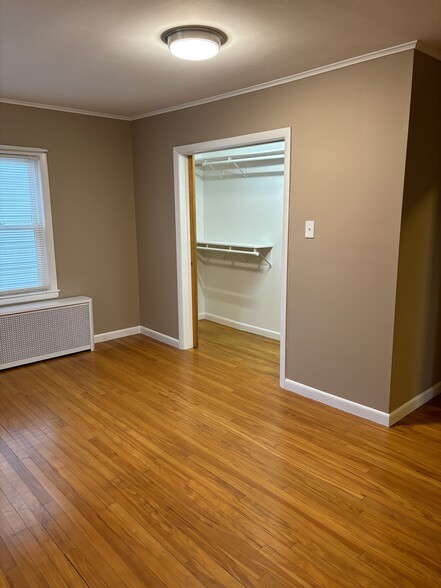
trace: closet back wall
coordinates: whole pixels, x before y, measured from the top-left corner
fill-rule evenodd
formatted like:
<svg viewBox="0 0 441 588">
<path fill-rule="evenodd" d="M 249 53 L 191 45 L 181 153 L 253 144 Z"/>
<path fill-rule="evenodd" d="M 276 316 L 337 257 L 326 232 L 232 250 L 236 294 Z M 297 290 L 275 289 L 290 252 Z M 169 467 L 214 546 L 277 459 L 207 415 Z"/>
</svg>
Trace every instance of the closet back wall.
<svg viewBox="0 0 441 588">
<path fill-rule="evenodd" d="M 0 103 L 0 144 L 48 149 L 48 164 L 58 284 L 61 298 L 81 294 L 93 297 L 95 333 L 103 333 L 139 325 L 139 301 L 133 184 L 131 130 L 130 122 L 99 117 Z"/>
</svg>

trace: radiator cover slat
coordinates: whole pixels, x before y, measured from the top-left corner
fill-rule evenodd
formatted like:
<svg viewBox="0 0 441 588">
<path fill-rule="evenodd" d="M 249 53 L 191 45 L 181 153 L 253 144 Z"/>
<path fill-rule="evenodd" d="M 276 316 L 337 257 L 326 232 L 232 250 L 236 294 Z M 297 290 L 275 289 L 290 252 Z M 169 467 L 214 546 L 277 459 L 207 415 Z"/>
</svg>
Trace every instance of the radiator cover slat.
<svg viewBox="0 0 441 588">
<path fill-rule="evenodd" d="M 47 303 L 35 306 L 30 311 L 26 311 L 26 306 L 3 308 L 0 317 L 0 369 L 2 369 L 88 349 L 93 349 L 93 336 L 91 326 L 92 315 L 91 308 L 91 300 L 85 297 L 76 297 Z"/>
</svg>

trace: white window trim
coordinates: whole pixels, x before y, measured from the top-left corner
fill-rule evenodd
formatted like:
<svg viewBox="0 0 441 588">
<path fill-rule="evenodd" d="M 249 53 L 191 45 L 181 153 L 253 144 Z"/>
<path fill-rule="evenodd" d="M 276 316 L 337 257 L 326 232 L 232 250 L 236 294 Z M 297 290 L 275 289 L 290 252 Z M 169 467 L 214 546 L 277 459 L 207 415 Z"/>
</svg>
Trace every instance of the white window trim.
<svg viewBox="0 0 441 588">
<path fill-rule="evenodd" d="M 45 225 L 45 241 L 50 285 L 48 290 L 24 292 L 19 294 L 0 296 L 0 306 L 57 298 L 59 294 L 56 272 L 55 254 L 52 221 L 49 182 L 47 160 L 47 150 L 39 148 L 34 148 L 10 146 L 0 145 L 0 155 L 17 155 L 35 157 L 39 158 L 41 181 L 42 185 L 43 205 Z"/>
</svg>

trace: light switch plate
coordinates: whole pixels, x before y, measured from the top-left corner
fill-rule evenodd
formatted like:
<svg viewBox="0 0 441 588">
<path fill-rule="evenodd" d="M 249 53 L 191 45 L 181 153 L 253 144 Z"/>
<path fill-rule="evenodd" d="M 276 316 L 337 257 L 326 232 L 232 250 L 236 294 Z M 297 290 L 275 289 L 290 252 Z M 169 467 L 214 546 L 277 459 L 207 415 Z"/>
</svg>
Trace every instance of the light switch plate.
<svg viewBox="0 0 441 588">
<path fill-rule="evenodd" d="M 305 238 L 314 238 L 315 234 L 315 221 L 311 220 L 307 221 L 305 221 Z"/>
</svg>

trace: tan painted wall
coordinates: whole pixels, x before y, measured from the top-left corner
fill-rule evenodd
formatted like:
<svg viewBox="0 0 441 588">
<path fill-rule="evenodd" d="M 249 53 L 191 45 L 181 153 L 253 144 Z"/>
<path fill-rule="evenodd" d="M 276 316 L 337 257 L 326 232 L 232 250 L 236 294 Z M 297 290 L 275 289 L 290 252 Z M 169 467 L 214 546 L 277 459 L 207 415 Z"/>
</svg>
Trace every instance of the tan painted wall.
<svg viewBox="0 0 441 588">
<path fill-rule="evenodd" d="M 139 306 L 131 138 L 131 127 L 129 122 L 5 104 L 0 104 L 0 144 L 33 147 L 47 148 L 58 281 L 62 297 L 81 294 L 92 296 L 94 303 L 95 332 L 99 333 L 139 325 Z"/>
<path fill-rule="evenodd" d="M 393 360 L 390 411 L 441 381 L 441 63 L 417 51 L 415 55 L 411 108 L 400 245 Z"/>
<path fill-rule="evenodd" d="M 133 125 L 135 186 L 140 282 L 141 324 L 173 337 L 178 337 L 177 295 L 172 147 L 283 127 L 292 127 L 291 209 L 290 213 L 287 338 L 287 378 L 380 410 L 388 411 L 389 400 L 399 237 L 411 88 L 413 52 L 405 52 L 250 94 L 137 121 Z M 316 240 L 303 239 L 305 219 L 316 219 Z"/>
</svg>

